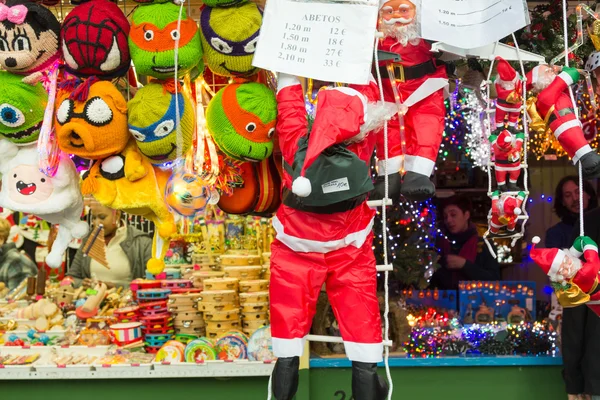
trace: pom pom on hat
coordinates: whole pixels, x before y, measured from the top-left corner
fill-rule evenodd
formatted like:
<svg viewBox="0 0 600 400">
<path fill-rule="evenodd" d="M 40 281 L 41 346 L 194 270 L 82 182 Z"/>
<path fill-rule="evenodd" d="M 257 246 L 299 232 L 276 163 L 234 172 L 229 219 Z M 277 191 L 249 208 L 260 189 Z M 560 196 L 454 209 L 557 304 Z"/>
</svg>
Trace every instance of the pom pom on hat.
<svg viewBox="0 0 600 400">
<path fill-rule="evenodd" d="M 517 207 L 515 207 L 514 212 L 515 215 L 521 215 L 522 211 L 521 208 Z"/>
<path fill-rule="evenodd" d="M 310 180 L 303 176 L 300 176 L 294 180 L 292 186 L 292 192 L 300 197 L 307 197 L 311 194 L 312 190 L 312 186 L 311 185 Z"/>
<path fill-rule="evenodd" d="M 536 244 L 540 243 L 541 240 L 539 236 L 536 236 L 532 238 L 532 244 L 536 245 Z"/>
</svg>

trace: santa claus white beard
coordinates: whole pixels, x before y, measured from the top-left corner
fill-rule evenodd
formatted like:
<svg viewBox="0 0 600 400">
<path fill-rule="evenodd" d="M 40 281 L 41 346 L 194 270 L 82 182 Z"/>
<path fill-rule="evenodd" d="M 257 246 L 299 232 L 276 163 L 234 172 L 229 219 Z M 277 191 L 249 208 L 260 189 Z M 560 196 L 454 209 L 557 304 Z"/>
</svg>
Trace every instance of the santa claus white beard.
<svg viewBox="0 0 600 400">
<path fill-rule="evenodd" d="M 405 47 L 409 42 L 414 45 L 417 45 L 420 41 L 418 24 L 414 19 L 412 23 L 405 25 L 401 25 L 396 22 L 405 23 L 410 21 L 403 18 L 394 18 L 396 19 L 383 20 L 380 28 L 385 37 L 391 37 L 395 38 Z"/>
<path fill-rule="evenodd" d="M 558 271 L 555 276 L 550 276 L 550 280 L 554 282 L 562 283 L 567 281 L 574 277 L 577 273 L 582 267 L 582 263 L 580 259 L 574 256 L 572 256 L 569 249 L 564 249 L 565 256 Z"/>
<path fill-rule="evenodd" d="M 497 83 L 505 90 L 514 90 L 515 88 L 515 82 L 513 81 L 505 81 L 503 80 L 498 76 L 496 80 L 496 84 Z"/>
<path fill-rule="evenodd" d="M 553 82 L 556 77 L 556 75 L 552 74 L 545 74 L 538 77 L 537 81 L 533 83 L 533 87 L 538 93 L 546 88 Z"/>
</svg>

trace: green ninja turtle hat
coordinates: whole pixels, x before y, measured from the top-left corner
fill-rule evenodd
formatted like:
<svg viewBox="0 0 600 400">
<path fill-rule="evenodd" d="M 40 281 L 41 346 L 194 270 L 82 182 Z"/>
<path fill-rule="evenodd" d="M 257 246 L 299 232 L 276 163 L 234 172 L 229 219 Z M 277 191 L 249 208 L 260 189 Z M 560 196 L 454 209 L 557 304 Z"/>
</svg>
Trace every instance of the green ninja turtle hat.
<svg viewBox="0 0 600 400">
<path fill-rule="evenodd" d="M 0 135 L 12 142 L 16 144 L 28 144 L 34 142 L 38 139 L 39 133 L 48 99 L 48 96 L 41 83 L 32 86 L 22 82 L 22 76 L 17 75 L 4 71 L 0 71 Z"/>
</svg>

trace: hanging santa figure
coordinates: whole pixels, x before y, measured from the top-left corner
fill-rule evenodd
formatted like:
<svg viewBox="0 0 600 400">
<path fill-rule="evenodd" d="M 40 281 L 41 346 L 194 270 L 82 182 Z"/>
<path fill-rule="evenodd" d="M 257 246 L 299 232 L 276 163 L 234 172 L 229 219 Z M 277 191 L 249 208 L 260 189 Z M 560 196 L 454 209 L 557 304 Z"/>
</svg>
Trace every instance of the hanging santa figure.
<svg viewBox="0 0 600 400">
<path fill-rule="evenodd" d="M 271 246 L 270 289 L 271 324 L 273 351 L 278 359 L 273 372 L 273 392 L 276 400 L 292 400 L 298 387 L 299 360 L 316 311 L 317 301 L 324 283 L 339 325 L 347 356 L 352 362 L 352 382 L 353 398 L 357 400 L 377 400 L 387 398 L 387 383 L 377 375 L 377 363 L 381 361 L 383 348 L 379 307 L 376 291 L 376 265 L 372 247 L 374 211 L 367 204 L 368 194 L 373 188 L 368 167 L 378 136 L 371 132 L 380 128 L 384 118 L 396 112 L 396 106 L 387 106 L 386 116 L 380 114 L 381 108 L 373 105 L 378 98 L 378 90 L 374 81 L 364 86 L 331 88 L 319 91 L 317 96 L 316 113 L 312 127 L 308 126 L 303 90 L 297 77 L 279 73 L 277 98 L 278 106 L 277 130 L 284 163 L 282 203 L 272 221 L 277 236 Z"/>
<path fill-rule="evenodd" d="M 494 134 L 490 135 L 489 140 L 494 156 L 494 170 L 499 192 L 510 191 L 518 191 L 521 189 L 516 184 L 521 172 L 521 153 L 523 146 L 524 135 L 521 131 L 513 135 L 508 129 L 503 129 L 498 135 Z"/>
<path fill-rule="evenodd" d="M 533 129 L 544 132 L 549 128 L 562 147 L 572 159 L 575 165 L 580 160 L 584 179 L 591 179 L 600 177 L 600 157 L 591 147 L 585 138 L 581 123 L 574 112 L 573 103 L 568 91 L 568 87 L 579 81 L 580 74 L 576 68 L 563 67 L 561 72 L 557 75 L 557 67 L 553 68 L 547 65 L 537 65 L 527 75 L 528 90 L 532 90 L 537 93 L 537 97 L 528 101 L 527 107 L 528 113 L 532 120 L 530 125 Z"/>
<path fill-rule="evenodd" d="M 510 235 L 514 234 L 518 218 L 518 216 L 522 214 L 521 206 L 526 196 L 524 192 L 519 192 L 517 196 L 513 196 L 506 194 L 502 194 L 498 191 L 495 191 L 492 195 L 492 217 L 490 223 L 490 232 L 494 235 L 500 234 L 500 230 L 506 226 L 506 233 Z"/>
<path fill-rule="evenodd" d="M 579 236 L 570 249 L 560 249 L 554 248 L 538 249 L 534 246 L 540 242 L 539 236 L 532 239 L 533 244 L 530 254 L 532 259 L 549 277 L 553 288 L 561 306 L 566 307 L 573 307 L 600 300 L 600 293 L 598 285 L 598 274 L 600 270 L 600 260 L 598 254 L 598 246 L 589 236 Z M 600 315 L 600 305 L 594 304 L 587 304 L 597 315 Z M 583 255 L 584 261 L 580 260 Z"/>
<path fill-rule="evenodd" d="M 373 198 L 383 198 L 383 182 L 385 173 L 389 176 L 389 197 L 397 203 L 401 193 L 410 200 L 426 200 L 435 194 L 435 188 L 429 177 L 434 169 L 445 126 L 446 110 L 444 100 L 448 85 L 446 70 L 444 64 L 436 61 L 432 52 L 430 43 L 421 38 L 418 19 L 420 0 L 380 0 L 380 16 L 379 29 L 384 35 L 378 49 L 400 55 L 401 62 L 380 62 L 379 68 L 381 73 L 385 101 L 397 104 L 404 115 L 402 128 L 398 115 L 388 123 L 388 156 L 387 169 L 384 168 L 384 156 L 383 135 L 380 135 L 377 145 L 378 169 L 378 177 Z M 393 76 L 390 80 L 389 67 Z"/>
<path fill-rule="evenodd" d="M 495 119 L 496 125 L 496 133 L 498 133 L 507 127 L 512 134 L 517 134 L 518 125 L 518 119 L 521 113 L 522 101 L 522 85 L 518 74 L 507 61 L 500 57 L 495 57 L 498 63 L 497 68 L 498 75 L 494 83 L 497 95 Z"/>
</svg>

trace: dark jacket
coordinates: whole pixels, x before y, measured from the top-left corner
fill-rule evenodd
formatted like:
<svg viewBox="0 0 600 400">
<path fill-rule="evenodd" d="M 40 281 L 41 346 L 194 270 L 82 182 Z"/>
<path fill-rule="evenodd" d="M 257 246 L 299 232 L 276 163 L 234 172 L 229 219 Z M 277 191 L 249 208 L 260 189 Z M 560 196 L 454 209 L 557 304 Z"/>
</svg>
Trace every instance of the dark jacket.
<svg viewBox="0 0 600 400">
<path fill-rule="evenodd" d="M 6 243 L 0 247 L 0 282 L 4 282 L 9 289 L 12 289 L 19 285 L 25 278 L 37 275 L 38 271 L 36 264 L 28 257 L 22 254 L 16 247 L 14 243 Z"/>
<path fill-rule="evenodd" d="M 498 261 L 491 254 L 482 239 L 478 237 L 475 227 L 471 226 L 467 231 L 455 235 L 447 233 L 446 236 L 448 237 L 447 246 L 437 246 L 440 250 L 440 268 L 434 273 L 430 282 L 430 287 L 445 290 L 458 290 L 458 285 L 459 281 L 471 281 L 475 280 L 488 281 L 501 280 Z M 467 259 L 463 268 L 456 270 L 451 270 L 446 267 L 446 254 L 460 255 Z M 469 257 L 465 257 L 463 247 L 469 245 L 467 244 L 476 239 L 476 254 L 473 255 L 473 260 L 469 260 Z M 445 252 L 444 248 L 448 248 Z"/>
<path fill-rule="evenodd" d="M 141 231 L 128 225 L 127 230 L 127 237 L 120 245 L 129 260 L 132 271 L 131 279 L 141 278 L 145 277 L 146 262 L 151 258 L 152 250 L 152 239 L 147 235 Z M 80 285 L 82 280 L 86 278 L 91 278 L 90 266 L 91 262 L 91 258 L 83 255 L 80 248 L 76 254 L 74 259 L 66 275 L 72 277 L 76 286 Z M 81 243 L 85 243 L 87 239 L 86 236 Z"/>
<path fill-rule="evenodd" d="M 550 228 L 546 231 L 545 244 L 545 248 L 558 248 L 562 249 L 566 248 L 570 248 L 573 243 L 572 236 L 573 228 L 578 220 L 578 215 L 569 213 L 569 215 L 565 216 L 561 221 Z"/>
<path fill-rule="evenodd" d="M 600 397 L 600 318 L 586 306 L 582 305 L 577 307 L 563 309 L 562 336 L 563 376 L 568 394 L 579 394 L 584 393 Z M 600 207 L 587 213 L 584 220 L 585 234 L 593 239 L 596 243 L 600 243 Z M 579 224 L 575 224 L 570 241 L 566 247 L 570 247 L 575 238 L 579 236 Z"/>
</svg>

